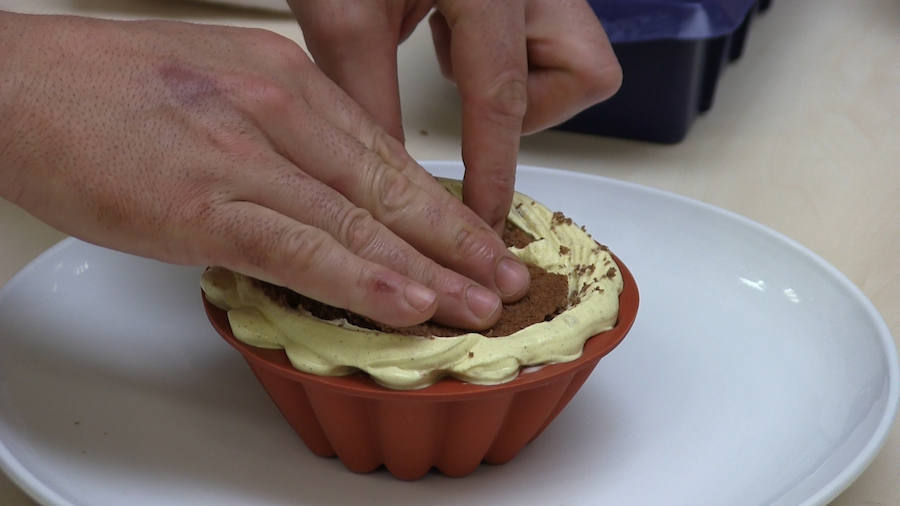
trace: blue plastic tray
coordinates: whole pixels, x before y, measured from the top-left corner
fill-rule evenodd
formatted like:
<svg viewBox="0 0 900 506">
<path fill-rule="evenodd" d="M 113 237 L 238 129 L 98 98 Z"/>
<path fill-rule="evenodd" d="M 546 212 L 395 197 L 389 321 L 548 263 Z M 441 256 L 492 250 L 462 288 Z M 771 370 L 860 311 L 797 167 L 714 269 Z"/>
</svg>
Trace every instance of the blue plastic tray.
<svg viewBox="0 0 900 506">
<path fill-rule="evenodd" d="M 623 69 L 624 80 L 621 89 L 614 97 L 585 111 L 558 127 L 564 130 L 674 144 L 684 139 L 694 119 L 712 106 L 719 77 L 724 65 L 741 57 L 749 29 L 756 13 L 767 10 L 772 0 L 590 0 L 591 4 L 604 26 Z"/>
</svg>

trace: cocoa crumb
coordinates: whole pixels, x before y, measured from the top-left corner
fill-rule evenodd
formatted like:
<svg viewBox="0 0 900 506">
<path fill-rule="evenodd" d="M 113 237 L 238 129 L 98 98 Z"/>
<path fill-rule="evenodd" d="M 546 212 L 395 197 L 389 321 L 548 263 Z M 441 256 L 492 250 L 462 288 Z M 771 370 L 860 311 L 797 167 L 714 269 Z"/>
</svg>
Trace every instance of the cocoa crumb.
<svg viewBox="0 0 900 506">
<path fill-rule="evenodd" d="M 567 247 L 563 245 L 560 245 L 559 252 L 560 255 L 565 255 L 569 253 L 570 251 L 571 250 Z"/>
<path fill-rule="evenodd" d="M 575 275 L 579 277 L 583 277 L 584 276 L 593 274 L 595 270 L 595 266 L 592 264 L 577 264 L 573 270 Z"/>
<path fill-rule="evenodd" d="M 617 271 L 616 270 L 614 267 L 610 267 L 607 271 L 605 275 L 607 278 L 611 279 L 615 277 Z"/>
<path fill-rule="evenodd" d="M 562 212 L 556 211 L 558 212 L 554 212 L 551 221 L 551 228 L 555 225 L 561 224 L 572 225 L 572 220 L 564 215 Z"/>
<path fill-rule="evenodd" d="M 474 356 L 474 353 L 470 351 L 468 353 L 468 357 L 471 358 L 475 357 Z"/>
</svg>

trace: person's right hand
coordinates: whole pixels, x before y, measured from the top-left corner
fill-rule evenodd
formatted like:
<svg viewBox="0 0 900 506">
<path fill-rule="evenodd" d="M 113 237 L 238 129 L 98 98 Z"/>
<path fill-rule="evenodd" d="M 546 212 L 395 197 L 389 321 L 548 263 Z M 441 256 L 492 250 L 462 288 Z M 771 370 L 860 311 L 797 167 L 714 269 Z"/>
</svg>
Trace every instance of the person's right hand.
<svg viewBox="0 0 900 506">
<path fill-rule="evenodd" d="M 7 52 L 0 65 L 0 195 L 62 231 L 97 244 L 173 263 L 222 266 L 288 287 L 306 295 L 398 327 L 430 319 L 462 328 L 487 328 L 499 317 L 501 297 L 511 301 L 527 291 L 528 272 L 481 219 L 449 194 L 312 63 L 298 45 L 271 32 L 170 22 L 121 22 L 62 17 L 14 15 L 0 12 L 0 43 Z"/>
<path fill-rule="evenodd" d="M 622 72 L 610 43 L 594 11 L 586 0 L 287 0 L 301 26 L 310 53 L 324 73 L 347 92 L 394 137 L 403 139 L 397 56 L 398 45 L 412 33 L 416 25 L 434 8 L 428 19 L 441 72 L 457 84 L 461 102 L 461 149 L 465 169 L 463 201 L 500 234 L 512 203 L 520 136 L 559 124 L 584 109 L 615 94 L 621 84 Z"/>
</svg>

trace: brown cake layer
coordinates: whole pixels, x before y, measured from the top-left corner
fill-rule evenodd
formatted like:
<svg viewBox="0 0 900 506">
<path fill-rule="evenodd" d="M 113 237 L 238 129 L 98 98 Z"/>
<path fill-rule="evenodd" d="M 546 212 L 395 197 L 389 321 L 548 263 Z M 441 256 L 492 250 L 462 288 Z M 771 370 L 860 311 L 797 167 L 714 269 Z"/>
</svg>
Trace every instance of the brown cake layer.
<svg viewBox="0 0 900 506">
<path fill-rule="evenodd" d="M 535 240 L 532 237 L 509 221 L 506 221 L 502 237 L 507 247 L 523 248 Z"/>
<path fill-rule="evenodd" d="M 564 310 L 569 304 L 568 281 L 565 275 L 550 273 L 540 267 L 528 265 L 531 283 L 528 293 L 520 300 L 510 304 L 504 304 L 500 319 L 492 328 L 480 333 L 486 336 L 498 337 L 506 336 L 533 324 L 549 320 Z M 279 304 L 293 308 L 302 307 L 318 318 L 325 320 L 346 319 L 349 323 L 364 328 L 408 335 L 447 337 L 468 333 L 472 331 L 450 327 L 431 322 L 427 322 L 412 327 L 396 328 L 387 326 L 360 315 L 313 300 L 286 288 L 258 281 L 267 296 Z M 517 227 L 508 223 L 502 237 L 507 246 L 523 247 L 535 239 Z"/>
</svg>

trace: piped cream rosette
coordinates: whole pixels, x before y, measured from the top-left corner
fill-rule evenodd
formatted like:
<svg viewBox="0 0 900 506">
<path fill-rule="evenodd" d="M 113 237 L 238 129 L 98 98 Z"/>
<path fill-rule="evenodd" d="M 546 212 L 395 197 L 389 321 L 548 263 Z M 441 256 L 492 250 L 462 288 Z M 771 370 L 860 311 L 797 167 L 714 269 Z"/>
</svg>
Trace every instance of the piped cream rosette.
<svg viewBox="0 0 900 506">
<path fill-rule="evenodd" d="M 402 335 L 361 328 L 343 319 L 328 321 L 312 316 L 303 308 L 292 309 L 272 301 L 252 279 L 222 268 L 211 267 L 202 275 L 202 288 L 210 302 L 226 311 L 234 336 L 249 345 L 265 348 L 284 349 L 293 367 L 305 372 L 325 376 L 340 376 L 363 370 L 382 386 L 394 389 L 422 389 L 449 375 L 470 383 L 487 385 L 503 383 L 515 379 L 522 367 L 572 361 L 580 356 L 585 341 L 596 334 L 611 329 L 617 321 L 619 293 L 622 289 L 622 278 L 611 255 L 580 227 L 525 195 L 516 192 L 508 219 L 535 240 L 523 248 L 509 249 L 524 262 L 539 266 L 550 272 L 566 275 L 568 279 L 570 307 L 549 321 L 537 323 L 504 337 L 488 337 L 475 333 L 436 338 Z M 461 194 L 461 182 L 453 180 L 441 180 L 446 188 L 458 198 Z"/>
</svg>

